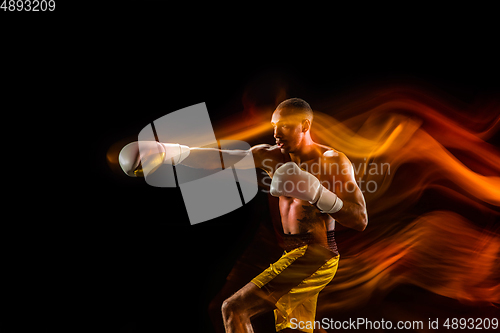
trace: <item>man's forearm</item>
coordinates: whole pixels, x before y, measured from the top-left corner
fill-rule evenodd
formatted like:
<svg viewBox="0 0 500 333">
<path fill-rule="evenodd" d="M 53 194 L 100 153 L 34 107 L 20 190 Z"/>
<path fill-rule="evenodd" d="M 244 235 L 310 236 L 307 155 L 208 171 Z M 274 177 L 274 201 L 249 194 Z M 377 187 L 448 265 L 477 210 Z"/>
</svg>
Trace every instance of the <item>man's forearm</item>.
<svg viewBox="0 0 500 333">
<path fill-rule="evenodd" d="M 336 220 L 341 224 L 347 227 L 360 231 L 362 231 L 366 228 L 368 221 L 367 215 L 365 207 L 359 204 L 344 200 L 342 209 L 339 212 L 328 214 Z"/>
<path fill-rule="evenodd" d="M 123 171 L 128 175 L 132 177 L 143 177 L 153 172 L 163 164 L 167 164 L 176 165 L 181 164 L 200 169 L 218 169 L 232 167 L 239 169 L 250 169 L 256 167 L 254 161 L 252 150 L 238 150 L 236 149 L 222 150 L 218 148 L 207 148 L 189 147 L 185 145 L 168 143 L 163 143 L 155 141 L 137 141 L 128 144 L 121 149 L 119 156 L 119 163 Z"/>
</svg>

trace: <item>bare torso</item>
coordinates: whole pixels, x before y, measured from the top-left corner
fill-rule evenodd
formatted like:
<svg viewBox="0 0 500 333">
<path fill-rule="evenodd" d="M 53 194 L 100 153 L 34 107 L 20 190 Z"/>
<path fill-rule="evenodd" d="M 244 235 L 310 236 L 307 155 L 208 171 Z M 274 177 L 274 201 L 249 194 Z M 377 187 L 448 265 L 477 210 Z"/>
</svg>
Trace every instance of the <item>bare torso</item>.
<svg viewBox="0 0 500 333">
<path fill-rule="evenodd" d="M 291 197 L 281 196 L 279 199 L 279 206 L 283 231 L 286 234 L 296 234 L 311 233 L 326 237 L 326 232 L 335 229 L 335 220 L 327 214 L 323 214 L 315 207 L 308 202 Z M 301 162 L 299 167 L 315 176 L 324 184 L 324 182 L 331 182 L 331 170 L 325 167 L 325 160 L 324 153 L 331 150 L 331 148 L 317 144 L 317 151 L 311 159 Z M 267 149 L 266 153 L 261 156 L 265 159 L 262 167 L 268 174 L 272 178 L 274 171 L 283 164 L 291 161 L 290 155 L 282 152 L 277 146 L 272 146 Z"/>
</svg>

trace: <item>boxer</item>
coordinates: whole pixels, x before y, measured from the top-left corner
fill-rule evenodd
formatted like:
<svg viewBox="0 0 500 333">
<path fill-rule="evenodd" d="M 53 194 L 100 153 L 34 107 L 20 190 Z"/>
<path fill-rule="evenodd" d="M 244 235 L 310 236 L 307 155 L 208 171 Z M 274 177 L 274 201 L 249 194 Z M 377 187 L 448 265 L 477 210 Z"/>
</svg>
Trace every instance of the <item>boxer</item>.
<svg viewBox="0 0 500 333">
<path fill-rule="evenodd" d="M 355 180 L 352 165 L 344 154 L 330 147 L 316 143 L 311 138 L 310 132 L 313 119 L 313 111 L 307 102 L 296 97 L 281 102 L 272 115 L 271 123 L 273 127 L 276 145 L 265 144 L 257 145 L 248 150 L 220 150 L 212 148 L 197 148 L 176 144 L 153 142 L 141 143 L 142 147 L 150 147 L 151 154 L 144 153 L 147 149 L 142 148 L 143 156 L 141 161 L 137 142 L 125 146 L 120 153 L 119 162 L 125 173 L 131 176 L 141 176 L 145 170 L 152 172 L 163 163 L 185 165 L 197 168 L 219 168 L 220 162 L 218 154 L 213 154 L 213 150 L 220 151 L 226 167 L 235 164 L 248 154 L 253 153 L 254 165 L 238 165 L 239 168 L 261 168 L 271 176 L 270 194 L 279 198 L 279 204 L 285 249 L 283 256 L 224 302 L 221 307 L 226 332 L 253 332 L 251 318 L 266 311 L 274 310 L 276 331 L 292 331 L 292 318 L 297 322 L 314 322 L 318 294 L 333 278 L 338 267 L 339 255 L 334 237 L 335 221 L 361 232 L 366 228 L 368 221 L 364 197 Z M 302 328 L 304 332 L 313 332 L 313 328 Z"/>
</svg>

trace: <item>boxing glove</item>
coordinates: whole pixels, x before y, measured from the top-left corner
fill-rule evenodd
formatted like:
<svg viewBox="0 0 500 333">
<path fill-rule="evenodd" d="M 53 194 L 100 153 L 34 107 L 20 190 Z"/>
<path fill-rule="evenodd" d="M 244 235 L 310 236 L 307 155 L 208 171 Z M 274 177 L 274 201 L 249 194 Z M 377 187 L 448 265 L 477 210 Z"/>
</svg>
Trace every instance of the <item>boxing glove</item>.
<svg viewBox="0 0 500 333">
<path fill-rule="evenodd" d="M 306 201 L 317 206 L 323 213 L 337 213 L 343 206 L 343 202 L 336 194 L 325 188 L 315 176 L 299 168 L 295 162 L 287 162 L 276 170 L 273 176 L 270 188 L 270 194 L 277 197 L 282 196 L 291 197 Z"/>
<path fill-rule="evenodd" d="M 176 144 L 162 143 L 154 141 L 143 141 L 139 142 L 133 142 L 123 147 L 119 155 L 119 163 L 123 171 L 128 175 L 134 177 L 139 176 L 143 176 L 155 171 L 161 164 L 169 164 L 176 165 L 189 156 L 190 150 L 188 146 Z"/>
</svg>

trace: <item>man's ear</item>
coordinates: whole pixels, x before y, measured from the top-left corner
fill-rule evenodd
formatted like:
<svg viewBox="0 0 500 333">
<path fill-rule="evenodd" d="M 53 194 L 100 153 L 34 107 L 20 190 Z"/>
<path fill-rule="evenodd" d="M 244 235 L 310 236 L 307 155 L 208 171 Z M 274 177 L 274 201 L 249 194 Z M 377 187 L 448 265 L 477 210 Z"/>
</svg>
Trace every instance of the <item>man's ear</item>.
<svg viewBox="0 0 500 333">
<path fill-rule="evenodd" d="M 302 132 L 304 132 L 304 133 L 308 131 L 309 130 L 310 130 L 311 125 L 311 121 L 308 119 L 304 119 L 302 122 Z"/>
</svg>

